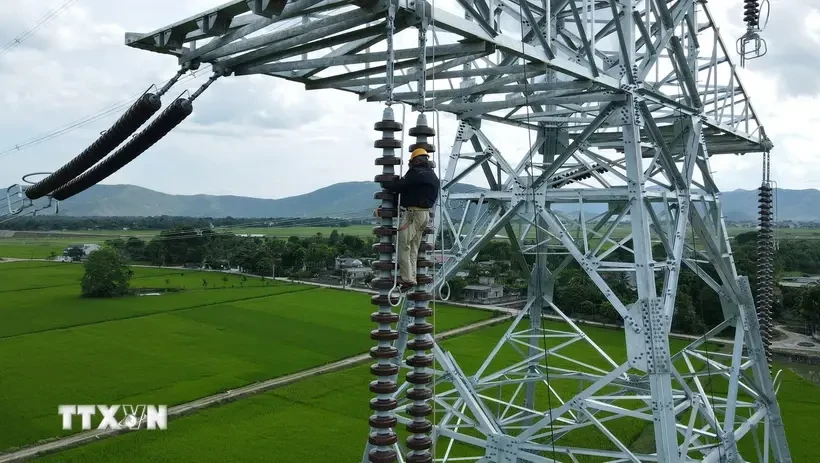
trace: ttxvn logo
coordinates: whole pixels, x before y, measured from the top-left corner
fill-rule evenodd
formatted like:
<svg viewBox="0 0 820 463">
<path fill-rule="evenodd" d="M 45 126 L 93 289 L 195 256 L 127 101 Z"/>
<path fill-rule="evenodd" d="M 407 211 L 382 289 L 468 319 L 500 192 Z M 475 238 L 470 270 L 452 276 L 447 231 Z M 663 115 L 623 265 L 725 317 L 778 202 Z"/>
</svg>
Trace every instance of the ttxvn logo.
<svg viewBox="0 0 820 463">
<path fill-rule="evenodd" d="M 118 430 L 123 429 L 136 430 L 144 426 L 148 430 L 167 429 L 167 405 L 161 405 L 157 406 L 151 405 L 59 405 L 58 412 L 62 417 L 62 430 L 71 430 L 74 416 L 80 415 L 83 430 L 92 430 L 92 417 L 99 413 L 102 417 L 97 429 L 103 430 L 108 429 Z"/>
</svg>

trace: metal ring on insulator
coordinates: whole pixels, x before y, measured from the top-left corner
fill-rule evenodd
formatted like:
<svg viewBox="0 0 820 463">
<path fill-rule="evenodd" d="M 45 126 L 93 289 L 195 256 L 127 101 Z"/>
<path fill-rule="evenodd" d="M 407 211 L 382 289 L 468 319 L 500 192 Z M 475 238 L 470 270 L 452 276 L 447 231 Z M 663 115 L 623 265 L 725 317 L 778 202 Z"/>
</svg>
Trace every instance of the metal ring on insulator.
<svg viewBox="0 0 820 463">
<path fill-rule="evenodd" d="M 404 296 L 401 291 L 394 277 L 394 286 L 390 290 L 387 295 L 387 300 L 388 304 L 392 307 L 396 307 L 400 306 L 403 302 Z M 396 302 L 397 303 L 393 304 L 394 293 L 399 293 L 396 297 Z"/>
<path fill-rule="evenodd" d="M 33 172 L 35 173 L 30 173 L 25 175 L 22 177 L 22 181 L 28 184 L 32 185 L 38 183 L 28 179 L 33 176 L 42 175 L 47 176 L 52 174 L 52 172 Z"/>
<path fill-rule="evenodd" d="M 438 290 L 440 298 L 443 301 L 448 301 L 451 295 L 451 289 L 449 284 L 450 283 L 446 281 L 445 280 L 443 284 L 439 286 Z M 446 286 L 447 288 L 447 295 L 445 298 L 442 294 L 442 289 Z"/>
<path fill-rule="evenodd" d="M 775 394 L 776 395 L 777 395 L 782 384 L 782 376 L 781 376 L 783 371 L 781 368 L 775 375 L 772 381 L 773 387 Z"/>
</svg>

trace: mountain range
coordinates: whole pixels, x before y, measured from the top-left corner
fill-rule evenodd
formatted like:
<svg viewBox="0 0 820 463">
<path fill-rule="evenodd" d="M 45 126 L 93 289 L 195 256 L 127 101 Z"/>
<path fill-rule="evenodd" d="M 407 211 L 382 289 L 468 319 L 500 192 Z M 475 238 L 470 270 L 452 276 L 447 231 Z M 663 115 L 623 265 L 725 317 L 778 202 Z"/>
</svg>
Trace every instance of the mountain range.
<svg viewBox="0 0 820 463">
<path fill-rule="evenodd" d="M 373 182 L 348 182 L 334 184 L 306 194 L 279 199 L 267 199 L 237 196 L 197 195 L 172 195 L 132 185 L 98 185 L 60 204 L 60 214 L 72 216 L 151 216 L 168 215 L 172 216 L 265 218 L 270 217 L 344 217 L 349 218 L 370 217 L 375 204 L 373 197 L 376 188 Z M 820 191 L 815 189 L 797 190 L 778 189 L 776 194 L 777 220 L 820 221 Z M 722 203 L 726 219 L 734 221 L 751 221 L 757 218 L 757 190 L 736 190 L 721 193 Z M 457 185 L 457 192 L 477 189 L 469 185 Z"/>
</svg>

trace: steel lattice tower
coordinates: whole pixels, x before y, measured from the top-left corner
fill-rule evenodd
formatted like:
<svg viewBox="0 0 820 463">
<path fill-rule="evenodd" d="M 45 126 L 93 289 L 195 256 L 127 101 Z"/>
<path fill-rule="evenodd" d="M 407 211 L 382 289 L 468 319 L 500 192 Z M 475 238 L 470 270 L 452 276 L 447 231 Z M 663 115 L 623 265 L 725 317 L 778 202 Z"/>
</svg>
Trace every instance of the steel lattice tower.
<svg viewBox="0 0 820 463">
<path fill-rule="evenodd" d="M 395 100 L 456 115 L 458 126 L 451 146 L 440 151 L 446 161 L 441 208 L 435 219 L 436 229 L 449 237 L 431 287 L 438 287 L 471 261 L 488 241 L 504 235 L 521 254 L 535 254 L 527 303 L 483 362 L 468 373 L 451 353 L 433 343 L 435 403 L 434 452 L 437 461 L 523 462 L 638 461 L 791 461 L 748 279 L 737 274 L 710 162 L 712 156 L 770 151 L 771 147 L 704 0 L 459 0 L 434 2 L 401 0 L 395 2 Z M 149 33 L 127 33 L 128 46 L 176 56 L 184 67 L 210 62 L 221 75 L 262 74 L 303 83 L 307 89 L 333 88 L 353 92 L 368 101 L 386 101 L 386 1 L 310 0 L 236 0 Z M 623 319 L 624 347 L 598 345 L 566 314 L 574 308 L 554 305 L 556 277 L 575 261 Z M 723 321 L 681 350 L 672 351 L 669 338 L 680 272 L 685 264 L 721 298 Z M 394 360 L 406 357 L 409 317 L 406 306 L 398 320 L 396 338 L 380 340 L 380 348 Z M 395 417 L 402 426 L 412 423 L 403 375 L 394 375 L 397 381 Z M 707 350 L 713 336 L 736 327 L 730 354 Z M 634 281 L 636 297 L 623 301 L 611 289 L 616 274 Z M 650 451 L 629 448 L 634 431 L 649 426 L 655 444 Z M 485 188 L 471 193 L 455 187 L 463 180 L 484 176 Z M 527 151 L 507 148 L 517 140 L 529 140 Z M 547 314 L 563 319 L 565 324 L 543 325 Z M 403 462 L 408 450 L 397 442 L 395 455 Z M 629 254 L 629 262 L 612 260 L 615 251 Z M 419 29 L 428 40 L 424 49 L 415 42 Z M 392 422 L 392 411 L 385 411 L 378 420 Z M 420 83 L 426 84 L 426 102 L 420 101 Z M 379 323 L 395 318 L 386 310 Z M 382 359 L 384 372 L 394 373 Z M 446 144 L 447 134 L 435 134 Z M 745 437 L 754 443 L 737 445 Z"/>
</svg>

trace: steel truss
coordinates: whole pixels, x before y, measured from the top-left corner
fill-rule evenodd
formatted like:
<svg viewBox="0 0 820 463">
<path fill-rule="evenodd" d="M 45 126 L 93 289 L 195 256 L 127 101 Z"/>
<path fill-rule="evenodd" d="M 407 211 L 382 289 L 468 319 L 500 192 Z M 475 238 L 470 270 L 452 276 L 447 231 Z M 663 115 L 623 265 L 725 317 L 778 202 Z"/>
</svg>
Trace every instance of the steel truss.
<svg viewBox="0 0 820 463">
<path fill-rule="evenodd" d="M 469 375 L 443 347 L 435 345 L 436 461 L 499 462 L 663 461 L 791 461 L 748 280 L 737 274 L 710 163 L 712 155 L 769 151 L 771 147 L 704 0 L 439 0 L 438 5 L 416 0 L 398 0 L 396 4 L 395 100 L 457 115 L 458 127 L 443 175 L 442 208 L 434 223 L 450 238 L 433 285 L 448 281 L 492 239 L 503 235 L 523 254 L 535 254 L 527 303 L 483 362 Z M 208 62 L 223 75 L 263 74 L 303 83 L 307 89 L 333 88 L 353 92 L 366 101 L 386 101 L 386 1 L 310 0 L 236 0 L 151 33 L 125 35 L 128 46 L 176 56 L 183 66 Z M 555 278 L 575 261 L 624 321 L 625 349 L 597 344 L 566 314 L 575 308 L 554 305 Z M 678 352 L 672 351 L 669 340 L 678 280 L 683 265 L 695 272 L 720 296 L 724 321 Z M 625 277 L 634 282 L 636 297 L 623 301 L 611 288 L 613 280 Z M 730 353 L 714 352 L 714 336 L 735 327 Z M 502 154 L 502 143 L 530 136 L 528 151 Z M 648 450 L 632 446 L 636 433 L 645 428 L 655 444 Z M 484 188 L 470 193 L 454 187 L 481 175 L 487 183 Z M 406 383 L 393 395 L 400 400 L 399 423 L 409 423 L 404 396 Z M 430 37 L 423 60 L 413 34 L 419 28 Z M 400 338 L 393 344 L 403 353 L 407 343 L 406 315 L 399 321 Z M 493 141 L 491 126 L 519 134 Z M 542 318 L 550 312 L 565 323 L 545 324 Z M 613 260 L 614 252 L 628 253 L 632 261 Z M 426 101 L 420 101 L 419 78 L 426 84 Z M 556 267 L 547 256 L 564 256 Z M 744 437 L 754 443 L 737 445 Z"/>
</svg>

